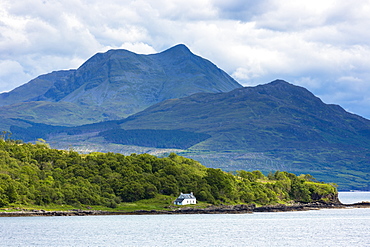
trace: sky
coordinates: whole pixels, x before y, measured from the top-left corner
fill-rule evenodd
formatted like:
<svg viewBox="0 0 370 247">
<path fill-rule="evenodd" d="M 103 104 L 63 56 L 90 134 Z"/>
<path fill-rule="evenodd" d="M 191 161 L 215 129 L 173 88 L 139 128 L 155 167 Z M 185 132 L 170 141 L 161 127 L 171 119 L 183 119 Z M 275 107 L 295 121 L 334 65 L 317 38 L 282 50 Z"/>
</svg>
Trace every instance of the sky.
<svg viewBox="0 0 370 247">
<path fill-rule="evenodd" d="M 131 1 L 121 0 L 0 0 L 0 92 L 9 91 L 40 75 L 58 70 L 75 69 L 96 53 L 105 52 L 111 49 L 125 49 L 141 54 L 151 54 L 163 51 L 177 44 L 185 44 L 193 53 L 209 60 L 225 71 L 244 86 L 253 86 L 267 83 L 276 79 L 282 79 L 296 85 L 303 86 L 322 99 L 325 103 L 338 104 L 348 111 L 370 119 L 370 0 L 349 1 L 345 0 L 258 0 L 135 0 Z"/>
</svg>

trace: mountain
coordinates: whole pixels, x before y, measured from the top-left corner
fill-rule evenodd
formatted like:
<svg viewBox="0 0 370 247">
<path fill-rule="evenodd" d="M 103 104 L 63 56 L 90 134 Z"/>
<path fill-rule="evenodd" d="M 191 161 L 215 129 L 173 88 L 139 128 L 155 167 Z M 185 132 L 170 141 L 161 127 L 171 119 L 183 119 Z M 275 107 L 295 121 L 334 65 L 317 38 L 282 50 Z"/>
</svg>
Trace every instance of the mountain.
<svg viewBox="0 0 370 247">
<path fill-rule="evenodd" d="M 359 116 L 347 112 L 339 106 L 326 104 L 306 89 L 281 80 L 277 80 L 270 83 L 253 87 L 246 87 L 223 93 L 199 93 L 179 99 L 170 99 L 154 105 L 123 120 L 71 128 L 53 134 L 49 140 L 59 143 L 65 142 L 85 145 L 89 143 L 99 144 L 111 150 L 99 150 L 102 151 L 112 151 L 113 146 L 107 144 L 114 143 L 122 148 L 135 147 L 130 151 L 140 152 L 143 147 L 147 147 L 146 151 L 156 149 L 176 149 L 184 156 L 193 158 L 210 167 L 216 167 L 231 171 L 240 169 L 249 170 L 258 169 L 267 172 L 277 170 L 285 170 L 297 173 L 309 173 L 318 179 L 339 184 L 341 189 L 369 189 L 370 165 L 370 121 Z"/>
<path fill-rule="evenodd" d="M 338 183 L 340 189 L 370 189 L 370 121 L 359 116 L 347 112 L 339 106 L 326 104 L 306 89 L 281 80 L 254 87 L 243 87 L 209 61 L 195 55 L 184 45 L 178 45 L 161 53 L 148 55 L 140 55 L 124 50 L 113 50 L 95 55 L 76 70 L 58 71 L 43 75 L 8 93 L 0 94 L 0 129 L 12 131 L 13 138 L 33 141 L 44 137 L 53 148 L 72 149 L 83 152 L 97 151 L 125 153 L 150 153 L 158 155 L 165 152 L 174 152 L 199 161 L 205 166 L 231 171 L 240 170 L 260 170 L 267 172 L 281 170 L 297 173 L 308 173 L 320 180 Z"/>
<path fill-rule="evenodd" d="M 226 93 L 211 94 L 201 93 L 180 99 L 173 99 L 152 106 L 141 112 L 129 117 L 121 124 L 121 128 L 126 130 L 139 129 L 159 129 L 189 131 L 208 134 L 210 138 L 192 147 L 193 149 L 218 151 L 225 150 L 236 150 L 240 149 L 252 151 L 303 147 L 304 148 L 333 145 L 340 146 L 357 146 L 370 148 L 370 121 L 345 111 L 340 106 L 324 104 L 321 100 L 305 89 L 280 80 L 277 80 L 268 84 L 255 87 L 240 88 Z"/>
<path fill-rule="evenodd" d="M 156 103 L 169 99 L 182 97 L 201 92 L 226 92 L 242 86 L 223 71 L 209 61 L 193 54 L 185 45 L 178 45 L 158 54 L 144 55 L 136 54 L 126 50 L 111 50 L 105 53 L 97 53 L 76 70 L 58 71 L 43 75 L 7 93 L 0 94 L 0 117 L 9 118 L 18 118 L 39 123 L 56 125 L 71 126 L 124 118 L 140 111 Z"/>
</svg>

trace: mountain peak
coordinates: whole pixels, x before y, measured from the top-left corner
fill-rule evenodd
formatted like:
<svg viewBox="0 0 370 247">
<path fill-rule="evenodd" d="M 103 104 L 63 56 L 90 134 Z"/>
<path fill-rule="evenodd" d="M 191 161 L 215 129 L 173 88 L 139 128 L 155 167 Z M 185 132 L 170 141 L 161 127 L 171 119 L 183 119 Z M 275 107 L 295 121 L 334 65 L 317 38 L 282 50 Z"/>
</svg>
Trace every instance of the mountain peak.
<svg viewBox="0 0 370 247">
<path fill-rule="evenodd" d="M 263 85 L 258 85 L 255 89 L 259 91 L 259 93 L 266 94 L 282 100 L 288 99 L 292 102 L 303 107 L 303 105 L 321 105 L 322 101 L 308 90 L 306 88 L 296 85 L 290 83 L 283 80 L 278 79 Z"/>
<path fill-rule="evenodd" d="M 293 85 L 288 82 L 284 80 L 281 79 L 277 79 L 267 84 L 274 85 Z"/>
<path fill-rule="evenodd" d="M 56 72 L 45 76 L 25 86 L 21 90 L 10 92 L 6 95 L 0 95 L 0 106 L 32 101 L 55 102 L 67 102 L 76 105 L 76 110 L 79 106 L 87 108 L 95 113 L 100 112 L 101 116 L 93 119 L 83 119 L 77 124 L 95 121 L 110 120 L 126 117 L 164 100 L 174 98 L 179 98 L 202 92 L 227 92 L 242 86 L 211 62 L 194 54 L 184 44 L 179 44 L 161 53 L 146 55 L 138 54 L 122 49 L 112 50 L 94 55 L 76 70 L 65 73 Z M 43 114 L 35 114 L 40 116 Z"/>
<path fill-rule="evenodd" d="M 289 88 L 294 88 L 299 87 L 284 80 L 278 79 L 275 80 L 270 82 L 271 83 L 263 84 L 256 87 L 260 87 L 267 88 L 265 87 L 272 89 L 272 88 L 276 90 L 276 89 L 281 90 L 285 90 Z"/>
<path fill-rule="evenodd" d="M 257 86 L 256 88 L 258 88 L 269 91 L 269 92 L 274 91 L 278 91 L 282 93 L 282 94 L 291 93 L 295 94 L 296 93 L 300 93 L 305 92 L 311 94 L 306 88 L 296 85 L 290 83 L 286 81 L 279 79 L 277 79 L 269 83 Z"/>
<path fill-rule="evenodd" d="M 178 44 L 158 54 L 166 54 L 179 56 L 180 55 L 194 55 L 186 45 L 182 44 Z"/>
<path fill-rule="evenodd" d="M 191 52 L 190 50 L 186 45 L 182 44 L 177 44 L 179 45 L 176 45 L 166 50 L 169 51 L 180 51 L 187 52 Z"/>
</svg>

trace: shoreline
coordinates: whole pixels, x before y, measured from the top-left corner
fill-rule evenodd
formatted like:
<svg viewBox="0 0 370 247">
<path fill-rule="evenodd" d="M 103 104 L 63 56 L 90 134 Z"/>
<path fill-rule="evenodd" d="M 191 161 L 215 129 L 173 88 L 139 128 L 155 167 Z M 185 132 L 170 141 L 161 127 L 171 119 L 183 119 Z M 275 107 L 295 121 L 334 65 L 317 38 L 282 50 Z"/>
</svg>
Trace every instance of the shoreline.
<svg viewBox="0 0 370 247">
<path fill-rule="evenodd" d="M 116 211 L 83 210 L 76 209 L 67 211 L 53 211 L 37 210 L 25 211 L 27 210 L 8 212 L 0 212 L 0 217 L 24 217 L 47 216 L 85 216 L 96 215 L 94 216 L 103 215 L 101 216 L 110 215 L 157 215 L 194 214 L 242 214 L 260 212 L 278 212 L 301 211 L 328 209 L 362 208 L 370 208 L 370 202 L 365 202 L 350 204 L 330 204 L 316 202 L 314 203 L 287 205 L 281 204 L 256 207 L 254 204 L 250 205 L 232 205 L 210 206 L 206 208 L 199 208 L 185 207 L 172 210 L 138 210 L 130 212 Z"/>
</svg>

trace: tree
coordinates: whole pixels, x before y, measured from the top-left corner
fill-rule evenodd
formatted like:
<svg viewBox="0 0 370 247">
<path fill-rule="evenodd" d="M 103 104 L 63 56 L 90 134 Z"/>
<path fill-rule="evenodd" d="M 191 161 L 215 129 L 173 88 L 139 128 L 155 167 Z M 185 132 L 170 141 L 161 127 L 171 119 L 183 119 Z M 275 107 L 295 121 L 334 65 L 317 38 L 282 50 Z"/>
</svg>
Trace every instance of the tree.
<svg viewBox="0 0 370 247">
<path fill-rule="evenodd" d="M 143 185 L 137 182 L 132 182 L 124 185 L 122 189 L 120 190 L 119 194 L 123 201 L 127 202 L 131 202 L 146 198 L 145 197 L 145 189 Z"/>
</svg>

